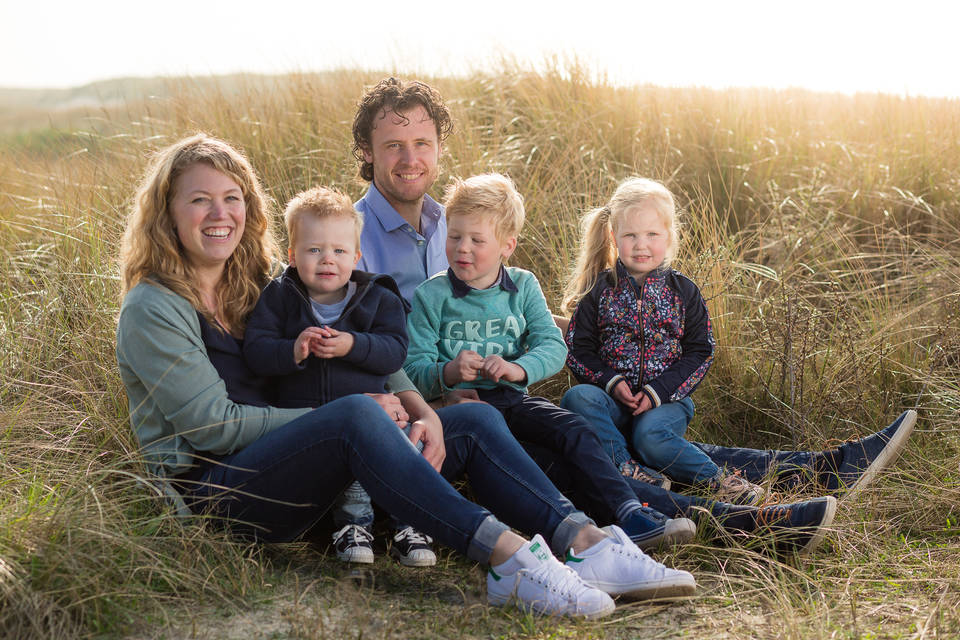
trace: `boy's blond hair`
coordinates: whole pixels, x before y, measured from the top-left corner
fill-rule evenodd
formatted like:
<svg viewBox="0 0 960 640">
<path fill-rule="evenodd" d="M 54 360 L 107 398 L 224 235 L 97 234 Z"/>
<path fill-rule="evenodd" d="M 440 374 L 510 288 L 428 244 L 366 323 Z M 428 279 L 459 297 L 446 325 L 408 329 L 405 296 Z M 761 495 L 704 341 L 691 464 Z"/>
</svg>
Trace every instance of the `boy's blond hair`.
<svg viewBox="0 0 960 640">
<path fill-rule="evenodd" d="M 493 221 L 495 233 L 498 239 L 502 241 L 510 237 L 517 237 L 524 223 L 525 217 L 523 199 L 510 178 L 499 173 L 474 175 L 466 180 L 457 179 L 446 188 L 444 203 L 447 219 L 459 215 L 481 214 L 490 217 Z"/>
<path fill-rule="evenodd" d="M 298 222 L 304 215 L 311 214 L 319 218 L 334 217 L 351 217 L 355 223 L 355 239 L 356 247 L 359 251 L 363 221 L 363 217 L 354 207 L 349 197 L 341 192 L 327 187 L 318 186 L 297 194 L 288 202 L 283 215 L 289 239 L 289 246 L 292 248 L 296 241 Z"/>
</svg>

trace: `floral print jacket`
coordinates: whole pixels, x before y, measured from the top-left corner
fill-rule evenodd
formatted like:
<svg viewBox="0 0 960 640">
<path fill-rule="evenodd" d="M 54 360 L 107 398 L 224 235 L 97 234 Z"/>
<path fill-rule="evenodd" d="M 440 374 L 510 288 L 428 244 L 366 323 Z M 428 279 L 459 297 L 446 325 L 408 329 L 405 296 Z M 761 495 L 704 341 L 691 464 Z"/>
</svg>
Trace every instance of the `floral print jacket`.
<svg viewBox="0 0 960 640">
<path fill-rule="evenodd" d="M 616 286 L 609 270 L 602 272 L 593 287 L 580 301 L 571 319 L 565 339 L 569 349 L 567 364 L 578 381 L 603 387 L 609 394 L 620 380 L 625 380 L 634 394 L 642 389 L 655 406 L 687 397 L 704 377 L 712 361 L 715 346 L 708 310 L 697 286 L 689 278 L 667 267 L 650 272 L 641 283 L 637 283 L 618 260 Z"/>
</svg>

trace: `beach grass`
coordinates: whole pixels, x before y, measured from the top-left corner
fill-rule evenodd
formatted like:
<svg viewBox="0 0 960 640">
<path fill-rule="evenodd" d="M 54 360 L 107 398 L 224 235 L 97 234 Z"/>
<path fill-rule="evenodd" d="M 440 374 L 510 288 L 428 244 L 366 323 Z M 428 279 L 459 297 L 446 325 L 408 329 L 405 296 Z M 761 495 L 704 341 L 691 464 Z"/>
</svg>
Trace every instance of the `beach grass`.
<svg viewBox="0 0 960 640">
<path fill-rule="evenodd" d="M 424 79 L 440 89 L 453 111 L 456 130 L 446 142 L 435 196 L 452 177 L 493 170 L 511 175 L 525 199 L 528 218 L 513 263 L 534 270 L 555 310 L 575 252 L 580 214 L 606 200 L 620 180 L 632 174 L 659 178 L 678 196 L 684 228 L 677 267 L 700 284 L 710 307 L 719 350 L 711 371 L 694 396 L 698 411 L 689 433 L 696 440 L 755 447 L 820 449 L 872 432 L 911 407 L 919 412 L 918 427 L 899 463 L 852 503 L 842 503 L 823 547 L 805 563 L 773 561 L 749 540 L 721 546 L 700 537 L 693 545 L 660 553 L 657 558 L 697 575 L 698 596 L 677 602 L 631 603 L 600 622 L 559 621 L 485 607 L 482 571 L 461 557 L 444 552 L 436 569 L 407 570 L 380 556 L 372 571 L 350 572 L 326 554 L 326 531 L 291 545 L 255 546 L 232 539 L 210 521 L 178 518 L 146 482 L 113 353 L 119 294 L 117 247 L 134 189 L 152 152 L 198 130 L 214 134 L 246 150 L 278 209 L 295 192 L 317 184 L 337 187 L 358 198 L 363 192 L 350 151 L 353 110 L 361 92 L 386 74 L 355 69 L 275 77 L 189 78 L 151 84 L 151 95 L 50 113 L 46 120 L 26 106 L 22 125 L 5 109 L 0 144 L 0 637 L 293 638 L 951 638 L 960 636 L 960 144 L 960 101 L 914 97 L 822 94 L 799 90 L 616 87 L 567 62 L 536 71 L 505 61 L 488 73 Z M 564 372 L 539 385 L 537 391 L 557 400 L 571 379 Z"/>
</svg>

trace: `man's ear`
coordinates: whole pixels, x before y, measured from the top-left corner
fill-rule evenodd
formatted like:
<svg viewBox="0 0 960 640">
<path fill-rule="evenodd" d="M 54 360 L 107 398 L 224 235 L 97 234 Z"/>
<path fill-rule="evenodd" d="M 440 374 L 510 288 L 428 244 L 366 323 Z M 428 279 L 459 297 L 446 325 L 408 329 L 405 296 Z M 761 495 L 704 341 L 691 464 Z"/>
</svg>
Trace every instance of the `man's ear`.
<svg viewBox="0 0 960 640">
<path fill-rule="evenodd" d="M 373 164 L 373 155 L 369 145 L 362 145 L 360 148 L 363 158 L 366 163 Z"/>
</svg>

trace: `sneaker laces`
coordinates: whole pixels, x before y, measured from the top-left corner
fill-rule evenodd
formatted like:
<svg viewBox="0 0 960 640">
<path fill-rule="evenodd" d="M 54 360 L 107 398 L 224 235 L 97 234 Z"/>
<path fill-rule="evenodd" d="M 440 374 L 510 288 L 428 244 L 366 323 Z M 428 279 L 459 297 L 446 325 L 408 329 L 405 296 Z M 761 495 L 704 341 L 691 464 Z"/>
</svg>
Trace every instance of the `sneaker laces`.
<svg viewBox="0 0 960 640">
<path fill-rule="evenodd" d="M 785 506 L 779 505 L 766 507 L 759 509 L 756 519 L 759 526 L 770 526 L 780 521 L 789 519 L 793 510 L 791 506 Z"/>
<path fill-rule="evenodd" d="M 432 537 L 418 531 L 411 526 L 407 526 L 395 534 L 394 539 L 398 541 L 405 539 L 411 544 L 419 544 L 430 545 L 433 541 Z"/>
<path fill-rule="evenodd" d="M 647 483 L 652 484 L 659 484 L 660 480 L 652 476 L 644 471 L 639 463 L 633 460 L 628 460 L 620 465 L 619 470 L 622 476 Z"/>
<path fill-rule="evenodd" d="M 365 528 L 359 525 L 353 524 L 348 524 L 332 535 L 335 542 L 339 541 L 341 537 L 345 537 L 347 546 L 353 546 L 364 543 L 372 543 L 374 536 Z"/>
<path fill-rule="evenodd" d="M 539 584 L 549 591 L 566 598 L 578 598 L 578 594 L 590 588 L 574 570 L 554 559 L 543 562 L 533 569 L 522 568 L 517 571 L 519 575 L 525 575 L 531 580 Z"/>
</svg>

